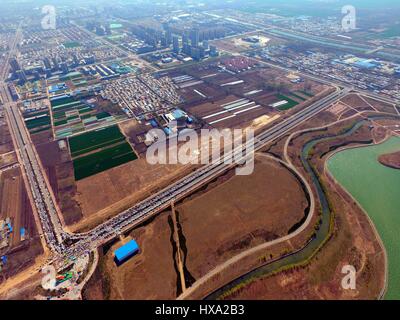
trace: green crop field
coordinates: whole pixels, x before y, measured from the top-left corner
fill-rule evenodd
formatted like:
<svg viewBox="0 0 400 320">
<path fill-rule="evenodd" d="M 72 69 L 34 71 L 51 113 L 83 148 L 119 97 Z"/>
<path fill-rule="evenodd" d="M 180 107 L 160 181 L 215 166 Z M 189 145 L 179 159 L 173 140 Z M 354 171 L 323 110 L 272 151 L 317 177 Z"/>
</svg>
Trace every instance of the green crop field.
<svg viewBox="0 0 400 320">
<path fill-rule="evenodd" d="M 92 154 L 78 158 L 73 160 L 75 179 L 80 180 L 85 178 L 128 162 L 137 159 L 136 155 L 133 151 L 129 143 L 125 142 L 112 147 L 108 148 Z"/>
<path fill-rule="evenodd" d="M 76 100 L 72 97 L 65 97 L 60 99 L 52 100 L 51 103 L 52 108 L 62 105 L 74 102 L 76 102 Z"/>
<path fill-rule="evenodd" d="M 299 104 L 297 102 L 291 99 L 284 95 L 279 94 L 278 96 L 277 94 L 277 98 L 281 100 L 285 100 L 289 102 L 288 103 L 279 107 L 278 106 L 278 110 L 283 111 L 288 110 L 294 107 Z"/>
<path fill-rule="evenodd" d="M 37 117 L 43 115 L 48 115 L 48 111 L 44 110 L 46 111 L 33 112 L 25 113 L 23 116 L 24 119 L 35 117 Z"/>
<path fill-rule="evenodd" d="M 117 126 L 111 126 L 103 129 L 92 131 L 76 136 L 69 138 L 70 149 L 71 151 L 71 156 L 74 157 L 90 152 L 94 150 L 108 146 L 116 143 L 125 140 L 125 138 L 122 134 Z"/>
<path fill-rule="evenodd" d="M 95 126 L 100 126 L 105 123 L 109 125 L 116 122 L 122 116 L 115 116 L 110 114 L 110 113 L 97 110 L 95 105 L 85 102 L 84 98 L 65 96 L 66 97 L 51 101 L 51 109 L 53 120 L 54 132 L 55 138 L 65 138 L 77 133 L 83 133 L 89 128 L 91 129 Z M 112 131 L 111 133 L 110 144 L 123 140 L 123 136 L 119 133 L 119 140 L 115 138 L 112 138 Z M 88 152 L 89 151 L 84 150 L 76 155 L 72 150 L 72 156 L 74 156 Z M 97 149 L 95 143 L 92 149 L 93 150 Z"/>
<path fill-rule="evenodd" d="M 29 130 L 50 124 L 50 117 L 51 116 L 47 115 L 46 116 L 34 119 L 29 120 L 25 120 L 26 126 L 28 130 Z"/>
<path fill-rule="evenodd" d="M 65 119 L 57 121 L 54 122 L 54 126 L 58 126 L 67 124 L 67 120 Z"/>
<path fill-rule="evenodd" d="M 83 105 L 82 104 L 80 101 L 76 101 L 68 103 L 59 105 L 52 108 L 53 112 L 57 112 L 66 111 L 70 109 L 74 109 L 78 108 Z"/>
<path fill-rule="evenodd" d="M 102 113 L 98 113 L 96 116 L 97 119 L 103 119 L 111 116 L 110 115 L 108 112 L 100 112 Z"/>
</svg>

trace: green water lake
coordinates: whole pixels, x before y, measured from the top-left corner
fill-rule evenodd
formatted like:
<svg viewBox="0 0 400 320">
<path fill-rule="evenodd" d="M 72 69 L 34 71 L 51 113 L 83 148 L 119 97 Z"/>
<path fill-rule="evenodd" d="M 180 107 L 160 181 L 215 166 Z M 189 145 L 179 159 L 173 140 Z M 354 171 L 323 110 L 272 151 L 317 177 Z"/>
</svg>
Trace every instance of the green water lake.
<svg viewBox="0 0 400 320">
<path fill-rule="evenodd" d="M 367 213 L 375 225 L 378 231 L 386 249 L 388 257 L 388 286 L 385 299 L 400 299 L 400 170 L 393 169 L 385 166 L 379 163 L 378 159 L 379 155 L 395 152 L 400 150 L 400 138 L 394 137 L 381 144 L 360 148 L 344 150 L 334 155 L 328 162 L 328 168 L 331 173 L 337 180 L 360 204 Z"/>
</svg>

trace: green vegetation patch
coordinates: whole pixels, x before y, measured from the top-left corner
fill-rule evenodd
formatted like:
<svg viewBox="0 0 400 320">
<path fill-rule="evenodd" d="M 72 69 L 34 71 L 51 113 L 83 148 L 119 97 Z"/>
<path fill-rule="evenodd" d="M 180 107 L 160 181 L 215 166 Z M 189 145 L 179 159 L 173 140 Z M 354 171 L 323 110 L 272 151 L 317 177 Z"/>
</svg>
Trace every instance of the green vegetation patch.
<svg viewBox="0 0 400 320">
<path fill-rule="evenodd" d="M 74 102 L 76 102 L 75 98 L 71 97 L 64 97 L 66 98 L 54 99 L 56 100 L 51 100 L 51 104 L 52 108 L 62 105 Z"/>
<path fill-rule="evenodd" d="M 83 120 L 90 118 L 93 116 L 91 113 L 87 113 L 81 116 L 82 121 Z"/>
<path fill-rule="evenodd" d="M 297 102 L 284 95 L 283 95 L 280 94 L 275 96 L 280 100 L 285 100 L 289 102 L 279 107 L 278 106 L 278 110 L 283 111 L 288 110 L 294 107 L 299 104 Z"/>
<path fill-rule="evenodd" d="M 306 99 L 298 94 L 297 94 L 294 92 L 293 91 L 290 95 L 296 98 L 302 100 L 300 101 L 305 101 Z"/>
<path fill-rule="evenodd" d="M 75 41 L 70 41 L 72 42 L 67 42 L 63 43 L 64 47 L 67 48 L 74 48 L 79 47 L 82 45 L 79 42 Z"/>
<path fill-rule="evenodd" d="M 125 140 L 125 138 L 119 130 L 118 126 L 114 125 L 114 126 L 109 127 L 84 133 L 80 135 L 69 138 L 69 142 L 71 154 L 72 158 L 73 157 L 87 153 L 97 149 L 105 147 L 116 143 Z"/>
<path fill-rule="evenodd" d="M 102 113 L 98 113 L 96 116 L 97 119 L 99 120 L 110 117 L 110 114 L 107 112 L 100 112 Z"/>
<path fill-rule="evenodd" d="M 50 116 L 48 115 L 46 116 L 29 120 L 26 120 L 25 123 L 28 130 L 32 129 L 46 125 L 49 125 L 50 123 Z"/>
<path fill-rule="evenodd" d="M 133 151 L 129 143 L 125 142 L 112 147 L 108 148 L 92 154 L 73 160 L 75 179 L 80 180 L 85 178 L 118 166 L 123 164 L 137 159 L 136 155 Z"/>
<path fill-rule="evenodd" d="M 75 101 L 70 103 L 60 105 L 55 107 L 53 107 L 53 111 L 60 111 L 67 110 L 75 108 L 78 108 L 81 104 L 81 102 L 79 101 Z"/>
<path fill-rule="evenodd" d="M 78 109 L 79 113 L 79 114 L 83 114 L 89 112 L 91 112 L 93 109 L 90 107 L 83 107 L 85 108 L 80 108 Z"/>
<path fill-rule="evenodd" d="M 33 112 L 26 113 L 23 115 L 24 119 L 25 119 L 33 117 L 37 117 L 43 115 L 48 115 L 48 111 L 47 110 L 43 110 L 45 111 Z"/>
<path fill-rule="evenodd" d="M 54 122 L 54 126 L 59 126 L 67 124 L 67 120 L 65 119 L 62 120 Z"/>
<path fill-rule="evenodd" d="M 79 115 L 73 115 L 68 117 L 67 116 L 67 120 L 72 120 L 80 118 L 79 117 Z"/>
</svg>

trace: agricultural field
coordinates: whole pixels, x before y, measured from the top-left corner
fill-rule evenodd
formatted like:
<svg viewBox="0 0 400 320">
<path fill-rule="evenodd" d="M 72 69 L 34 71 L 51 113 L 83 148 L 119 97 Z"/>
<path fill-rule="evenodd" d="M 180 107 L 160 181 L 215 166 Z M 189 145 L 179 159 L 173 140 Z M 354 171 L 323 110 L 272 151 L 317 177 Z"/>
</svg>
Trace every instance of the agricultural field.
<svg viewBox="0 0 400 320">
<path fill-rule="evenodd" d="M 75 177 L 76 180 L 80 180 L 123 164 L 137 159 L 137 156 L 132 149 L 130 145 L 122 134 L 118 126 L 111 126 L 72 137 L 69 140 L 70 151 L 73 161 Z"/>
<path fill-rule="evenodd" d="M 70 96 L 62 96 L 64 97 L 51 99 L 51 105 L 55 139 L 64 138 L 103 125 L 107 125 L 117 122 L 121 117 L 118 115 L 111 115 L 109 112 L 98 110 L 97 106 L 98 102 L 96 98 L 82 99 Z"/>
<path fill-rule="evenodd" d="M 273 119 L 279 116 L 284 116 L 294 108 L 304 108 L 318 94 L 325 90 L 326 86 L 310 80 L 304 79 L 293 73 L 288 73 L 255 64 L 252 60 L 240 57 L 225 59 L 220 59 L 211 63 L 206 63 L 177 70 L 169 71 L 169 75 L 176 85 L 181 96 L 185 98 L 185 103 L 181 108 L 214 128 L 232 128 L 253 126 L 254 122 L 261 118 Z"/>
<path fill-rule="evenodd" d="M 49 110 L 39 110 L 41 111 L 25 113 L 23 116 L 24 118 L 25 124 L 30 134 L 34 134 L 37 133 L 51 129 L 51 119 Z"/>
<path fill-rule="evenodd" d="M 299 104 L 299 102 L 287 96 L 282 94 L 279 94 L 275 96 L 280 100 L 277 101 L 287 101 L 287 103 L 279 107 L 278 108 L 279 111 L 283 111 L 288 110 L 294 107 Z M 294 93 L 288 96 L 293 96 L 293 98 L 297 98 L 297 100 L 303 101 L 307 100 L 302 97 L 298 96 Z"/>
</svg>

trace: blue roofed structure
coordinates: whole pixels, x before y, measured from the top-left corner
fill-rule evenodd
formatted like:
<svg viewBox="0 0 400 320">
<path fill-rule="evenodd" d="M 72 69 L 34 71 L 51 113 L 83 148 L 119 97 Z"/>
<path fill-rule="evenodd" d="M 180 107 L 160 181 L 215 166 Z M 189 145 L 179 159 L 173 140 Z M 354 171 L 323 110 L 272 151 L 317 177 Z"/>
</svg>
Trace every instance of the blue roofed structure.
<svg viewBox="0 0 400 320">
<path fill-rule="evenodd" d="M 132 240 L 127 243 L 116 250 L 114 252 L 115 258 L 118 263 L 121 263 L 128 259 L 134 255 L 139 252 L 139 247 L 136 241 Z"/>
<path fill-rule="evenodd" d="M 186 115 L 183 111 L 179 109 L 175 109 L 172 113 L 173 117 L 176 119 L 178 119 L 186 117 Z"/>
<path fill-rule="evenodd" d="M 375 61 L 371 60 L 361 60 L 354 63 L 357 67 L 363 68 L 370 69 L 377 67 L 378 65 Z"/>
<path fill-rule="evenodd" d="M 158 127 L 158 126 L 157 122 L 153 119 L 151 119 L 150 122 L 151 126 L 154 128 Z"/>
</svg>

